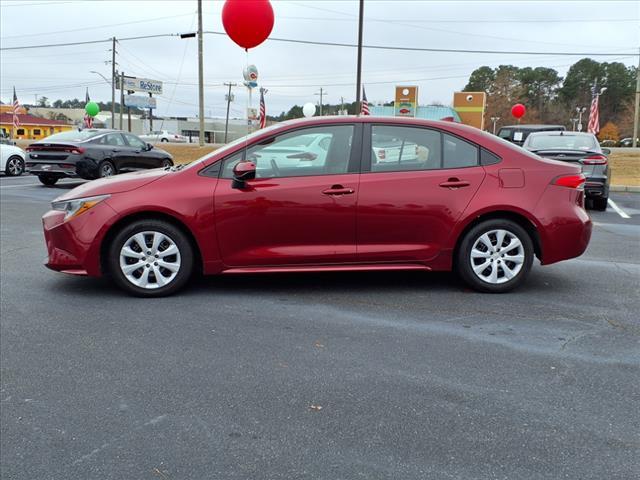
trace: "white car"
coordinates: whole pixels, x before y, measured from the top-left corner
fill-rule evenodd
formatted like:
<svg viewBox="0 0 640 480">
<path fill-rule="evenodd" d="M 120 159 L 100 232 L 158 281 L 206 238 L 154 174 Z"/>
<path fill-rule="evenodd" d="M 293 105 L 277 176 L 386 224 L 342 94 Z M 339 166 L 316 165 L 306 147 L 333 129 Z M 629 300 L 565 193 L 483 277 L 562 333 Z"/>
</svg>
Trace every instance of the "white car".
<svg viewBox="0 0 640 480">
<path fill-rule="evenodd" d="M 157 131 L 153 131 L 147 134 L 137 136 L 141 139 L 146 142 L 156 143 L 159 142 L 186 143 L 188 138 L 182 135 L 170 132 L 167 130 L 159 130 Z"/>
<path fill-rule="evenodd" d="M 309 134 L 295 136 L 289 139 L 285 139 L 278 142 L 274 145 L 269 145 L 260 149 L 253 153 L 258 169 L 267 168 L 265 169 L 280 168 L 290 168 L 294 167 L 302 162 L 309 166 L 323 166 L 326 160 L 326 156 L 331 142 L 332 134 Z"/>
<path fill-rule="evenodd" d="M 16 146 L 4 144 L 0 144 L 0 171 L 4 172 L 8 176 L 18 176 L 25 172 L 25 152 L 20 148 Z"/>
</svg>

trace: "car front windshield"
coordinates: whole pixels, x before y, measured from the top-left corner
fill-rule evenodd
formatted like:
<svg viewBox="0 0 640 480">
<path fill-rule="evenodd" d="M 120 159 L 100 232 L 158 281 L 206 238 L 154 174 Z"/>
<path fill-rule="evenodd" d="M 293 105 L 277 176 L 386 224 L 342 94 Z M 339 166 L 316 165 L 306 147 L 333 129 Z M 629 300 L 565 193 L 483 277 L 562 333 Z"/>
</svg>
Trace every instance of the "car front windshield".
<svg viewBox="0 0 640 480">
<path fill-rule="evenodd" d="M 58 141 L 81 142 L 87 140 L 103 133 L 104 131 L 93 129 L 85 129 L 83 130 L 75 130 L 57 133 L 43 139 L 43 141 Z"/>
<path fill-rule="evenodd" d="M 543 150 L 552 150 L 556 149 L 565 150 L 592 150 L 597 148 L 597 144 L 593 136 L 587 135 L 530 135 L 527 148 L 534 151 Z"/>
</svg>

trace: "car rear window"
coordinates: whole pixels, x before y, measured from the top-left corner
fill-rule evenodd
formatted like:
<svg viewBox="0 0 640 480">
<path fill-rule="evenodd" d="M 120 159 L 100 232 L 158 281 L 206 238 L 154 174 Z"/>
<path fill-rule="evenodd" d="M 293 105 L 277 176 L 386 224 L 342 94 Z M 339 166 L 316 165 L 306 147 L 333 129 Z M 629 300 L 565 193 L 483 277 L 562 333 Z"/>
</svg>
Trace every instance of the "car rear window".
<svg viewBox="0 0 640 480">
<path fill-rule="evenodd" d="M 585 135 L 534 135 L 529 138 L 528 147 L 531 150 L 550 150 L 557 149 L 580 150 L 592 150 L 597 148 L 597 142 L 593 136 Z"/>
<path fill-rule="evenodd" d="M 86 129 L 84 130 L 79 130 L 62 132 L 54 134 L 45 138 L 43 141 L 62 141 L 81 142 L 87 140 L 103 133 L 105 131 Z"/>
</svg>

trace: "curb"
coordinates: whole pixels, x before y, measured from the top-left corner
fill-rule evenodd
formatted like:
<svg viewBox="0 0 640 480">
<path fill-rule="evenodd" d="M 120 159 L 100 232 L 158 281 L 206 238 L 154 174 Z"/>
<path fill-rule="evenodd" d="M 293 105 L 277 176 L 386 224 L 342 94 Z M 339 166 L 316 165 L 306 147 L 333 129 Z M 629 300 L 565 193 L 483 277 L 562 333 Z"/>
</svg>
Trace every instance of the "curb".
<svg viewBox="0 0 640 480">
<path fill-rule="evenodd" d="M 616 185 L 610 185 L 610 191 L 615 192 L 625 192 L 640 193 L 640 186 L 636 186 Z"/>
</svg>

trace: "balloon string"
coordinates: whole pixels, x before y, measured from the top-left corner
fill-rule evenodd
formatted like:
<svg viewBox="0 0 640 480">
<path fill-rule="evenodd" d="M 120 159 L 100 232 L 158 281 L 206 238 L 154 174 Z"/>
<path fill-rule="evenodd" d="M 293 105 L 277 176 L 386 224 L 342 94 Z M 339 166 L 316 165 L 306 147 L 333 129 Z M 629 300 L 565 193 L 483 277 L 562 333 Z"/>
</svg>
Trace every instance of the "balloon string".
<svg viewBox="0 0 640 480">
<path fill-rule="evenodd" d="M 248 137 L 250 133 L 250 122 L 249 118 L 250 98 L 251 95 L 250 90 L 250 86 L 247 85 L 248 92 L 247 99 L 247 106 L 246 110 L 247 118 L 247 132 L 245 137 L 244 154 L 244 159 L 247 160 Z M 249 61 L 249 53 L 247 48 L 245 48 L 246 67 L 244 71 L 248 71 Z"/>
</svg>

